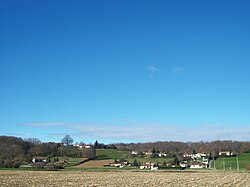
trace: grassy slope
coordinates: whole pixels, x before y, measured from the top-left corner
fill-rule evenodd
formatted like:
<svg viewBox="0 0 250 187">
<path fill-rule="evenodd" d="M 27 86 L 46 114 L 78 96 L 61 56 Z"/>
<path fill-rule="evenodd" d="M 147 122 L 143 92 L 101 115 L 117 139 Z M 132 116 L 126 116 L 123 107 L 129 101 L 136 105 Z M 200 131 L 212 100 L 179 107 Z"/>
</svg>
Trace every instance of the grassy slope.
<svg viewBox="0 0 250 187">
<path fill-rule="evenodd" d="M 220 169 L 223 170 L 223 159 L 225 164 L 225 169 L 229 171 L 231 166 L 231 170 L 236 170 L 237 168 L 237 158 L 235 157 L 226 157 L 224 158 L 219 158 L 215 161 L 216 169 Z M 239 168 L 244 170 L 246 167 L 246 166 L 250 165 L 250 153 L 244 153 L 239 156 Z"/>
<path fill-rule="evenodd" d="M 114 159 L 119 159 L 124 158 L 124 159 L 128 157 L 128 153 L 130 152 L 126 151 L 122 151 L 114 149 L 97 149 L 96 152 L 96 159 L 99 160 Z"/>
<path fill-rule="evenodd" d="M 69 167 L 77 165 L 81 162 L 87 159 L 88 158 L 84 158 L 70 157 L 54 157 L 50 159 L 52 160 L 51 161 L 55 158 L 59 158 L 59 160 L 65 160 L 68 162 L 63 166 L 68 167 Z"/>
<path fill-rule="evenodd" d="M 112 149 L 97 149 L 96 152 L 96 158 L 97 160 L 112 159 L 119 159 L 123 158 L 127 160 L 131 163 L 133 163 L 134 159 L 135 159 L 139 162 L 158 162 L 163 163 L 165 161 L 167 162 L 173 160 L 173 158 L 152 158 L 148 157 L 140 158 L 135 157 L 135 158 L 130 158 L 128 157 L 129 151 L 123 151 Z"/>
<path fill-rule="evenodd" d="M 173 158 L 163 158 L 165 157 L 159 158 L 152 158 L 148 157 L 140 158 L 134 157 L 136 158 L 129 158 L 128 161 L 132 163 L 133 163 L 134 159 L 135 159 L 139 162 L 143 163 L 148 162 L 156 162 L 163 163 L 165 161 L 166 163 L 173 160 Z"/>
</svg>

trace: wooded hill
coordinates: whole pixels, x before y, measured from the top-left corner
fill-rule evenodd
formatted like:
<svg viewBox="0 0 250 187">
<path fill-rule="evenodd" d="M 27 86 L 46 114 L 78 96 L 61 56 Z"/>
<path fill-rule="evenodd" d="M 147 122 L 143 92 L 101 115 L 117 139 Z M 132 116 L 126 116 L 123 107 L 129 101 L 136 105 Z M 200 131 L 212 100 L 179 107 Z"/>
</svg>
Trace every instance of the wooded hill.
<svg viewBox="0 0 250 187">
<path fill-rule="evenodd" d="M 31 162 L 32 158 L 37 157 L 44 157 L 48 158 L 57 157 L 67 157 L 90 158 L 95 158 L 96 153 L 95 149 L 107 149 L 126 150 L 129 154 L 133 151 L 142 152 L 152 152 L 152 150 L 163 153 L 168 153 L 169 156 L 173 155 L 173 157 L 180 155 L 184 153 L 190 154 L 196 152 L 200 152 L 209 154 L 212 156 L 217 156 L 220 151 L 228 151 L 233 152 L 237 154 L 244 153 L 250 153 L 250 142 L 230 141 L 232 140 L 205 142 L 176 142 L 172 141 L 166 142 L 131 143 L 127 144 L 123 143 L 110 144 L 106 145 L 101 143 L 96 142 L 87 149 L 79 149 L 78 147 L 67 144 L 50 142 L 48 143 L 43 143 L 35 138 L 24 139 L 15 137 L 7 136 L 0 136 L 0 167 L 18 167 L 22 164 L 27 164 Z"/>
<path fill-rule="evenodd" d="M 22 164 L 26 164 L 30 163 L 33 157 L 44 157 L 48 158 L 53 157 L 67 157 L 90 158 L 95 157 L 95 151 L 93 147 L 85 150 L 80 150 L 73 146 L 65 146 L 61 143 L 53 143 L 55 142 L 43 143 L 35 138 L 24 139 L 15 137 L 7 136 L 0 136 L 0 167 L 18 167 Z"/>
<path fill-rule="evenodd" d="M 120 150 L 128 150 L 146 152 L 152 150 L 152 148 L 156 148 L 159 152 L 174 153 L 179 153 L 183 154 L 184 153 L 191 154 L 194 152 L 209 153 L 217 155 L 221 151 L 227 151 L 235 153 L 250 153 L 250 142 L 234 141 L 230 140 L 226 140 L 220 141 L 221 140 L 217 140 L 215 141 L 207 142 L 203 141 L 197 142 L 186 142 L 170 141 L 160 142 L 162 141 L 157 142 L 139 143 L 128 143 L 130 144 L 121 143 L 113 144 L 113 146 Z"/>
</svg>

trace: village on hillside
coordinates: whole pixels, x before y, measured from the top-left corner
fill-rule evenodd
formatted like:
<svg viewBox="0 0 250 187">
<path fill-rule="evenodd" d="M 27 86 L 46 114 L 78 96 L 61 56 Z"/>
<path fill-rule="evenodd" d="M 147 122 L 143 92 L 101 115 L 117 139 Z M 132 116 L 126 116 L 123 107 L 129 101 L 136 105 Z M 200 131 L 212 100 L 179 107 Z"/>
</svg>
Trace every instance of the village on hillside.
<svg viewBox="0 0 250 187">
<path fill-rule="evenodd" d="M 102 165 L 100 163 L 99 167 L 110 168 L 108 167 L 121 168 L 137 168 L 143 170 L 152 170 L 175 169 L 181 169 L 179 170 L 188 169 L 214 169 L 215 165 L 215 159 L 220 157 L 224 158 L 235 157 L 238 155 L 236 153 L 229 151 L 219 151 L 217 157 L 212 157 L 212 155 L 202 152 L 201 154 L 200 152 L 196 153 L 193 149 L 193 154 L 188 154 L 186 153 L 178 156 L 165 152 L 161 152 L 156 148 L 151 149 L 153 150 L 143 152 L 135 150 L 131 151 L 127 151 L 128 155 L 124 158 L 115 158 L 114 160 L 110 160 Z M 71 145 L 79 150 L 84 151 L 92 149 L 94 145 L 84 144 L 75 144 Z M 97 152 L 107 152 L 107 157 L 109 157 L 108 152 L 111 150 L 114 152 L 119 152 L 119 150 L 113 149 L 112 150 L 102 145 L 98 147 L 103 149 L 97 149 Z M 46 163 L 51 160 L 45 159 L 41 159 L 33 158 L 31 163 Z M 79 163 L 85 165 L 88 163 L 96 159 L 91 158 L 87 158 Z M 70 162 L 66 160 L 59 160 L 57 157 L 55 164 L 67 164 Z"/>
<path fill-rule="evenodd" d="M 119 158 L 112 161 L 103 165 L 99 165 L 99 167 L 110 167 L 123 168 L 136 167 L 140 169 L 154 170 L 163 169 L 188 169 L 186 168 L 195 169 L 213 169 L 214 167 L 213 163 L 214 159 L 209 154 L 203 153 L 183 154 L 180 160 L 173 158 L 167 153 L 160 152 L 154 153 L 153 151 L 149 152 L 144 152 L 132 151 L 130 152 L 131 158 L 129 159 Z M 51 162 L 51 159 L 45 158 L 36 158 L 31 159 L 33 164 L 42 163 L 46 163 Z M 229 151 L 219 151 L 219 157 L 236 157 L 236 154 Z M 58 158 L 58 157 L 53 160 L 54 164 L 64 165 L 69 163 L 70 161 Z M 78 144 L 73 146 L 76 147 L 80 150 L 86 150 L 91 149 L 91 145 L 82 144 Z M 81 164 L 92 160 L 93 159 L 86 159 L 81 161 Z M 169 162 L 164 161 L 163 162 L 164 158 L 168 158 Z M 133 157 L 133 162 L 127 161 L 132 159 Z M 138 160 L 145 160 L 142 162 Z M 77 162 L 74 163 L 77 164 Z"/>
<path fill-rule="evenodd" d="M 2 151 L 0 153 L 0 168 L 27 168 L 52 170 L 63 169 L 84 169 L 88 168 L 107 169 L 111 168 L 124 169 L 157 170 L 172 170 L 195 169 L 226 170 L 231 170 L 250 169 L 250 146 L 248 142 L 224 141 L 210 142 L 206 143 L 202 142 L 189 143 L 179 142 L 158 142 L 131 144 L 118 143 L 116 144 L 105 144 L 97 142 L 87 144 L 82 142 L 73 144 L 73 139 L 67 134 L 60 143 L 51 142 L 43 143 L 37 139 L 23 139 L 14 137 L 0 136 L 0 147 Z M 216 150 L 206 152 L 200 150 Z"/>
</svg>

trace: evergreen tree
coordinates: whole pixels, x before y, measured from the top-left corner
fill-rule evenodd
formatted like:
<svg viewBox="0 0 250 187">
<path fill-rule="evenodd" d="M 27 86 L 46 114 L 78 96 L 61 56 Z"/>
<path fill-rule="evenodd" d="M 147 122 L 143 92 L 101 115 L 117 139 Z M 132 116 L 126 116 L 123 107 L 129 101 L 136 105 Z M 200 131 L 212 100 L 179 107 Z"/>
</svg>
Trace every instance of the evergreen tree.
<svg viewBox="0 0 250 187">
<path fill-rule="evenodd" d="M 100 147 L 100 145 L 98 141 L 96 140 L 94 144 L 94 148 L 97 149 L 101 148 Z"/>
<path fill-rule="evenodd" d="M 139 166 L 139 165 L 136 159 L 135 158 L 132 165 L 135 166 Z"/>
<path fill-rule="evenodd" d="M 165 160 L 163 163 L 163 166 L 166 166 L 167 164 Z"/>
</svg>

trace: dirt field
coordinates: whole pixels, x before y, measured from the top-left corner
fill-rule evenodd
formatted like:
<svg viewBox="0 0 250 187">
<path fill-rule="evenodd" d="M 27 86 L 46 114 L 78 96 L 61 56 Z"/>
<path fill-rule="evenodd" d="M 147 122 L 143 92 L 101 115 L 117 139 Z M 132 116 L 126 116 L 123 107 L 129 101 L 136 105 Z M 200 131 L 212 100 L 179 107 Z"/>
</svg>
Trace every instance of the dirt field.
<svg viewBox="0 0 250 187">
<path fill-rule="evenodd" d="M 100 168 L 104 166 L 102 165 L 106 165 L 110 163 L 114 162 L 114 160 L 110 160 L 111 159 L 107 160 L 91 160 L 79 165 L 73 167 L 76 168 L 83 168 L 81 167 L 88 168 L 96 168 L 94 167 Z"/>
<path fill-rule="evenodd" d="M 43 187 L 56 186 L 60 187 L 67 186 L 84 186 L 88 187 L 99 186 L 115 186 L 119 187 L 124 186 L 179 186 L 203 186 L 201 187 L 208 186 L 214 187 L 216 186 L 220 187 L 225 186 L 232 187 L 236 186 L 249 187 L 250 185 L 250 173 L 236 173 L 230 172 L 226 173 L 220 172 L 155 172 L 133 172 L 129 171 L 115 172 L 99 172 L 77 171 L 58 171 L 54 172 L 42 171 L 0 171 L 0 186 L 7 187 L 11 187 L 15 186 L 26 187 L 38 186 Z"/>
</svg>

